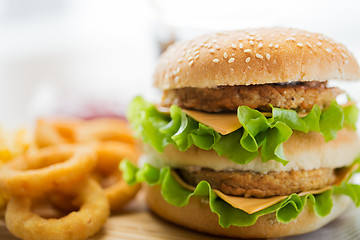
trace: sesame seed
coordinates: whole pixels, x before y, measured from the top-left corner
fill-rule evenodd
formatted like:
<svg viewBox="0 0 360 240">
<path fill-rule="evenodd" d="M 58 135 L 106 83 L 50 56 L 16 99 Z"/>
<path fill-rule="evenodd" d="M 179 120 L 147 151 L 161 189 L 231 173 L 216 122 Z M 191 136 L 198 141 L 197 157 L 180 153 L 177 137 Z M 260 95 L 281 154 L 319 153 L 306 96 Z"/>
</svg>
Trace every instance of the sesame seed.
<svg viewBox="0 0 360 240">
<path fill-rule="evenodd" d="M 184 62 L 183 61 L 183 59 L 181 57 L 179 60 L 178 58 L 178 63 Z"/>
<path fill-rule="evenodd" d="M 298 48 L 299 47 L 303 47 L 303 44 L 301 43 L 297 43 Z"/>
<path fill-rule="evenodd" d="M 189 61 L 193 59 L 193 58 L 194 57 L 190 56 L 186 59 Z"/>
<path fill-rule="evenodd" d="M 323 44 L 321 42 L 317 42 L 317 45 L 320 46 Z"/>
<path fill-rule="evenodd" d="M 200 53 L 201 52 L 198 50 L 193 53 L 196 55 Z"/>
<path fill-rule="evenodd" d="M 254 45 L 254 42 L 251 40 L 249 41 L 250 45 Z"/>
<path fill-rule="evenodd" d="M 271 43 L 267 46 L 271 48 L 272 46 L 273 48 L 273 43 Z"/>
<path fill-rule="evenodd" d="M 176 84 L 177 83 L 178 83 L 180 79 L 177 75 L 174 79 Z"/>
<path fill-rule="evenodd" d="M 250 57 L 247 57 L 245 60 L 246 63 L 249 63 L 250 61 Z"/>
<path fill-rule="evenodd" d="M 212 60 L 214 63 L 218 63 L 219 61 L 219 59 L 214 59 Z"/>
<path fill-rule="evenodd" d="M 204 43 L 200 43 L 199 46 L 202 47 L 204 46 Z"/>
<path fill-rule="evenodd" d="M 348 64 L 349 60 L 347 60 L 346 59 L 345 64 Z"/>
<path fill-rule="evenodd" d="M 213 49 L 209 49 L 210 54 L 211 53 L 214 53 L 216 51 Z"/>
<path fill-rule="evenodd" d="M 296 39 L 292 37 L 290 37 L 285 40 L 287 41 L 296 41 Z"/>
<path fill-rule="evenodd" d="M 320 40 L 324 40 L 324 39 L 322 36 L 318 36 L 319 41 Z"/>
<path fill-rule="evenodd" d="M 233 43 L 231 45 L 232 48 L 236 49 L 237 46 Z"/>
<path fill-rule="evenodd" d="M 195 55 L 194 60 L 198 59 L 199 57 L 199 55 Z"/>
<path fill-rule="evenodd" d="M 259 41 L 262 40 L 262 37 L 259 37 L 255 40 Z"/>
<path fill-rule="evenodd" d="M 308 33 L 305 35 L 308 37 L 310 37 L 310 34 Z"/>
<path fill-rule="evenodd" d="M 208 42 L 207 44 L 203 45 L 207 48 L 211 47 L 211 46 Z"/>
<path fill-rule="evenodd" d="M 261 43 L 259 43 L 258 46 L 258 48 L 262 48 L 263 44 Z"/>
<path fill-rule="evenodd" d="M 324 49 L 329 53 L 331 53 L 333 51 L 329 48 Z"/>
<path fill-rule="evenodd" d="M 223 57 L 226 58 L 228 57 L 227 53 L 225 52 L 224 51 Z"/>
<path fill-rule="evenodd" d="M 217 40 L 215 39 L 212 41 L 215 43 L 217 43 Z"/>
<path fill-rule="evenodd" d="M 235 58 L 230 58 L 228 61 L 228 63 L 233 63 L 235 60 Z"/>
<path fill-rule="evenodd" d="M 179 67 L 173 72 L 176 74 L 178 74 L 180 71 L 180 67 Z"/>
<path fill-rule="evenodd" d="M 345 53 L 342 52 L 341 55 L 345 58 L 347 58 L 347 54 L 346 56 Z"/>
<path fill-rule="evenodd" d="M 243 49 L 243 43 L 240 43 L 239 46 L 240 49 Z"/>
<path fill-rule="evenodd" d="M 251 49 L 245 49 L 244 52 L 247 53 L 251 52 Z"/>
<path fill-rule="evenodd" d="M 267 53 L 266 55 L 266 59 L 269 60 L 270 60 L 271 57 L 270 54 Z"/>
<path fill-rule="evenodd" d="M 247 36 L 246 38 L 252 40 L 256 39 L 255 38 L 251 36 Z"/>
<path fill-rule="evenodd" d="M 189 62 L 189 66 L 192 66 L 194 62 L 194 60 L 192 60 Z"/>
<path fill-rule="evenodd" d="M 214 48 L 218 50 L 221 48 L 219 45 L 215 45 Z"/>
<path fill-rule="evenodd" d="M 255 56 L 260 59 L 263 59 L 263 56 L 260 54 L 256 54 Z"/>
<path fill-rule="evenodd" d="M 312 48 L 311 44 L 307 43 L 306 44 L 307 46 L 311 48 Z"/>
<path fill-rule="evenodd" d="M 279 49 L 279 44 L 276 44 L 274 47 L 277 49 L 278 47 Z"/>
</svg>

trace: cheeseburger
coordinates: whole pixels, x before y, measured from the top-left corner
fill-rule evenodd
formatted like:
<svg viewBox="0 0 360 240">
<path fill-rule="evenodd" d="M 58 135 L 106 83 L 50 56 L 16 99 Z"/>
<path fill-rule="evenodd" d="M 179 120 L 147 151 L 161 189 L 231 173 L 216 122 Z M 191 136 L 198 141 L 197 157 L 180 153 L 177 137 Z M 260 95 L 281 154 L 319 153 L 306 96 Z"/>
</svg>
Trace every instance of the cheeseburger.
<svg viewBox="0 0 360 240">
<path fill-rule="evenodd" d="M 146 201 L 152 211 L 167 220 L 190 229 L 215 235 L 246 238 L 261 238 L 278 237 L 301 234 L 318 229 L 342 214 L 349 204 L 360 205 L 360 187 L 351 181 L 351 176 L 359 170 L 359 141 L 355 127 L 359 110 L 349 96 L 347 101 L 337 102 L 338 97 L 347 94 L 340 89 L 328 86 L 328 80 L 348 81 L 360 79 L 359 67 L 352 53 L 341 44 L 323 35 L 295 29 L 275 28 L 223 32 L 206 35 L 195 39 L 174 44 L 161 56 L 154 74 L 155 86 L 164 91 L 161 103 L 150 103 L 139 97 L 135 98 L 130 106 L 128 117 L 142 142 L 144 153 L 140 167 L 124 161 L 121 166 L 128 183 L 146 182 Z"/>
</svg>

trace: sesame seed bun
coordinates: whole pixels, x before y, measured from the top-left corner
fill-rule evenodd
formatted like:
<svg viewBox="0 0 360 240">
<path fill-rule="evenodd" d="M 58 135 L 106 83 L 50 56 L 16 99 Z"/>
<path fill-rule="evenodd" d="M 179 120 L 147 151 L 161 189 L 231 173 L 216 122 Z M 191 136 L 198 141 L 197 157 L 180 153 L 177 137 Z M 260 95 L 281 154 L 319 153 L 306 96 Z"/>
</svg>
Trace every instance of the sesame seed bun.
<svg viewBox="0 0 360 240">
<path fill-rule="evenodd" d="M 238 238 L 267 238 L 282 237 L 301 234 L 313 231 L 322 227 L 343 213 L 346 209 L 351 201 L 347 196 L 341 195 L 333 195 L 333 207 L 331 213 L 324 217 L 319 217 L 313 212 L 312 208 L 309 204 L 305 205 L 304 209 L 295 220 L 285 224 L 277 221 L 274 213 L 268 214 L 260 217 L 255 224 L 247 227 L 240 227 L 232 226 L 228 228 L 222 228 L 218 223 L 218 216 L 210 210 L 208 202 L 200 197 L 192 197 L 187 205 L 181 208 L 173 206 L 165 201 L 161 195 L 159 186 L 150 187 L 146 185 L 146 200 L 151 210 L 158 215 L 169 221 L 187 228 L 206 233 L 215 235 Z"/>
<path fill-rule="evenodd" d="M 324 81 L 333 79 L 342 80 L 358 80 L 360 76 L 359 65 L 351 52 L 341 44 L 321 34 L 294 29 L 280 28 L 263 28 L 233 31 L 207 35 L 188 41 L 180 42 L 170 46 L 160 59 L 154 73 L 155 86 L 164 90 L 188 87 L 205 88 L 213 88 L 219 86 L 250 85 L 278 83 L 317 81 Z"/>
</svg>

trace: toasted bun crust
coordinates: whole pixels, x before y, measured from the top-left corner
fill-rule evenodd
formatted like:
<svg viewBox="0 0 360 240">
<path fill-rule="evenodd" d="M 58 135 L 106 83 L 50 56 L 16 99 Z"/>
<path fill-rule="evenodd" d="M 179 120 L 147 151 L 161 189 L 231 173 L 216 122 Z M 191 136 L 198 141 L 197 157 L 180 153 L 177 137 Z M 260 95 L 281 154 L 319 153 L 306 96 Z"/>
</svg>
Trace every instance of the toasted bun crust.
<svg viewBox="0 0 360 240">
<path fill-rule="evenodd" d="M 166 202 L 161 195 L 159 186 L 151 187 L 146 186 L 146 199 L 149 206 L 152 211 L 165 219 L 174 223 L 197 231 L 215 235 L 240 238 L 268 238 L 281 237 L 301 234 L 313 231 L 322 227 L 340 215 L 348 206 L 351 201 L 349 198 L 343 195 L 333 196 L 333 208 L 331 213 L 325 217 L 317 217 L 310 206 L 306 205 L 304 209 L 295 220 L 289 223 L 285 224 L 277 222 L 276 218 L 274 213 L 260 217 L 254 225 L 247 227 L 238 227 L 232 226 L 228 228 L 222 228 L 218 223 L 218 216 L 214 213 L 212 213 L 207 202 L 201 201 L 201 197 L 192 197 L 186 207 L 176 207 Z"/>
<path fill-rule="evenodd" d="M 351 52 L 341 44 L 323 35 L 295 29 L 281 28 L 262 28 L 258 29 L 239 30 L 206 35 L 189 41 L 180 42 L 170 46 L 160 59 L 154 73 L 155 86 L 164 90 L 188 87 L 209 88 L 220 86 L 249 85 L 277 83 L 316 81 L 323 81 L 332 79 L 351 80 L 356 80 L 360 78 L 359 65 Z"/>
<path fill-rule="evenodd" d="M 285 167 L 281 163 L 274 161 L 262 162 L 259 156 L 247 164 L 241 165 L 229 160 L 225 157 L 221 157 L 214 151 L 203 150 L 195 147 L 191 147 L 186 151 L 179 151 L 172 145 L 167 146 L 163 153 L 159 153 L 150 146 L 145 145 L 146 156 L 142 157 L 142 161 L 148 162 L 152 165 L 158 167 L 168 166 L 172 167 L 193 166 L 208 168 L 219 171 L 222 170 L 235 170 L 252 171 L 261 173 L 298 170 L 309 170 L 321 168 L 337 168 L 347 166 L 351 164 L 359 153 L 360 145 L 360 141 L 355 130 L 344 128 L 337 133 L 337 138 L 326 143 L 324 138 L 320 133 L 314 132 L 305 133 L 294 131 L 293 135 L 283 145 L 285 155 L 289 162 Z"/>
</svg>

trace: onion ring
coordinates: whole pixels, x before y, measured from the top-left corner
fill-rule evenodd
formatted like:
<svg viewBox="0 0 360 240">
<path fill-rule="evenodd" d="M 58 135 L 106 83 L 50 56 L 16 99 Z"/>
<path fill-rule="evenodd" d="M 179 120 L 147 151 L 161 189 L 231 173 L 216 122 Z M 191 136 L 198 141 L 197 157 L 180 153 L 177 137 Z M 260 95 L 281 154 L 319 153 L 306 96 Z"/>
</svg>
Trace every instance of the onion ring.
<svg viewBox="0 0 360 240">
<path fill-rule="evenodd" d="M 118 211 L 126 205 L 130 200 L 134 198 L 142 184 L 138 184 L 130 186 L 122 179 L 122 175 L 118 168 L 119 163 L 125 158 L 136 162 L 139 156 L 139 153 L 134 146 L 126 143 L 116 142 L 108 142 L 102 142 L 92 145 L 96 150 L 98 159 L 97 164 L 91 176 L 94 179 L 101 185 L 106 196 L 109 202 L 110 206 L 112 212 Z M 71 203 L 70 197 L 66 195 L 52 194 L 49 198 L 52 203 L 58 208 L 65 211 L 69 211 L 74 210 L 74 205 L 68 203 Z"/>
<path fill-rule="evenodd" d="M 141 186 L 142 185 L 138 184 L 131 186 L 127 185 L 125 181 L 122 179 L 122 175 L 118 168 L 119 163 L 126 158 L 136 162 L 139 157 L 139 153 L 136 148 L 132 145 L 126 143 L 116 142 L 101 142 L 96 145 L 98 162 L 93 175 L 95 179 L 99 182 L 103 189 L 108 199 L 112 211 L 118 211 L 136 195 Z"/>
<path fill-rule="evenodd" d="M 122 175 L 119 171 L 118 173 L 111 176 L 110 177 L 117 181 L 109 186 L 103 185 L 102 184 L 103 190 L 109 202 L 110 206 L 112 212 L 118 211 L 124 207 L 129 201 L 133 199 L 141 187 L 141 185 L 139 184 L 131 185 L 131 186 L 126 183 L 122 178 Z"/>
<path fill-rule="evenodd" d="M 39 119 L 37 122 L 35 132 L 35 141 L 38 147 L 42 148 L 43 147 L 60 144 L 69 143 L 73 143 L 76 129 L 82 121 L 75 119 Z"/>
<path fill-rule="evenodd" d="M 104 118 L 100 118 L 98 119 L 90 120 L 85 122 L 79 126 L 76 132 L 76 142 L 87 142 L 110 141 L 118 141 L 133 144 L 135 143 L 131 130 L 128 126 L 127 122 L 123 120 L 118 119 Z"/>
<path fill-rule="evenodd" d="M 34 154 L 28 154 L 15 158 L 15 159 L 0 166 L 0 188 L 10 195 L 19 195 L 34 196 L 51 190 L 62 189 L 78 183 L 86 178 L 96 165 L 96 156 L 94 152 L 91 148 L 74 145 L 58 145 L 41 149 Z"/>
<path fill-rule="evenodd" d="M 85 184 L 78 193 L 75 200 L 81 203 L 80 211 L 74 211 L 67 215 L 58 219 L 52 218 L 49 219 L 43 218 L 31 211 L 33 199 L 26 197 L 14 197 L 10 198 L 5 214 L 5 219 L 8 230 L 13 234 L 21 239 L 30 240 L 48 239 L 55 240 L 71 239 L 76 240 L 85 239 L 95 234 L 102 226 L 106 221 L 109 214 L 109 204 L 100 186 L 94 181 L 90 179 Z"/>
<path fill-rule="evenodd" d="M 140 188 L 141 184 L 137 184 L 132 186 L 127 185 L 123 179 L 122 180 L 122 175 L 118 168 L 120 162 L 124 159 L 129 159 L 136 162 L 139 157 L 139 153 L 136 148 L 132 145 L 126 143 L 118 142 L 107 142 L 101 142 L 96 145 L 98 162 L 92 175 L 100 184 L 102 186 L 106 196 L 109 200 L 111 211 L 117 211 L 119 210 L 134 197 Z"/>
</svg>

